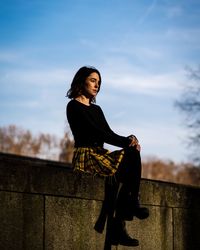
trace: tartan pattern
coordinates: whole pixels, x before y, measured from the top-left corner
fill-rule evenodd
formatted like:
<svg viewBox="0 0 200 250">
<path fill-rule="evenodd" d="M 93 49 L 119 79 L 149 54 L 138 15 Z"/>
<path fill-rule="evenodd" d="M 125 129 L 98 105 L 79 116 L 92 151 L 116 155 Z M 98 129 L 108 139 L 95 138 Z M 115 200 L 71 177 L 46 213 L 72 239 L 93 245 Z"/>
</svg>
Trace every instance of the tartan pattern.
<svg viewBox="0 0 200 250">
<path fill-rule="evenodd" d="M 121 161 L 122 161 L 124 153 L 123 149 L 110 152 L 110 151 L 101 147 L 78 147 L 74 149 L 74 153 L 72 163 L 74 170 L 76 170 L 92 174 L 93 175 L 107 176 L 111 176 L 115 174 Z"/>
</svg>

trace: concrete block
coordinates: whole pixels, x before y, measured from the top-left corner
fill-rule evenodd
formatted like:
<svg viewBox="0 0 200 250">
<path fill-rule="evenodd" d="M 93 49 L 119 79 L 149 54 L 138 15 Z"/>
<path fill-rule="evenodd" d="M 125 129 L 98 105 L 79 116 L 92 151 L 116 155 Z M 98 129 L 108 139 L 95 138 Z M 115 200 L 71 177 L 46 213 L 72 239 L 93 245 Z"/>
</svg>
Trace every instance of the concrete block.
<svg viewBox="0 0 200 250">
<path fill-rule="evenodd" d="M 181 209 L 175 208 L 173 209 L 174 229 L 174 250 L 199 250 L 200 248 L 200 229 L 199 231 L 200 221 L 199 210 L 185 209 Z"/>
<path fill-rule="evenodd" d="M 94 177 L 90 175 L 82 174 L 73 172 L 72 170 L 65 167 L 49 167 L 47 168 L 35 167 L 32 169 L 31 182 L 31 191 L 35 193 L 44 193 L 46 194 L 57 195 L 75 197 L 90 199 L 102 200 L 104 196 L 104 178 Z"/>
<path fill-rule="evenodd" d="M 42 250 L 43 248 L 43 196 L 24 194 L 20 193 L 4 192 L 0 192 L 0 229 L 0 250 Z"/>
<path fill-rule="evenodd" d="M 28 157 L 23 157 L 14 155 L 4 154 L 0 153 L 0 190 L 6 190 L 18 192 L 25 192 L 39 194 L 59 195 L 64 196 L 79 197 L 89 199 L 93 199 L 102 200 L 104 196 L 104 179 L 99 177 L 93 177 L 89 175 L 77 173 L 73 172 L 72 168 L 68 164 L 57 162 L 44 160 Z"/>
<path fill-rule="evenodd" d="M 150 217 L 144 220 L 140 220 L 136 218 L 132 221 L 130 222 L 126 222 L 127 226 L 127 230 L 130 236 L 139 240 L 139 245 L 138 247 L 134 247 L 134 249 L 139 250 L 173 250 L 173 238 L 172 215 L 172 209 L 168 208 L 153 206 L 149 206 L 150 212 Z M 125 250 L 132 249 L 132 248 L 118 245 L 117 250 Z M 112 250 L 116 249 L 112 246 Z"/>
<path fill-rule="evenodd" d="M 169 183 L 160 181 L 156 181 L 148 180 L 145 179 L 141 181 L 141 201 L 143 204 L 147 204 L 151 205 L 152 204 L 160 206 L 172 207 L 193 208 L 199 208 L 200 206 L 200 199 L 196 199 L 196 197 L 200 196 L 200 189 L 196 187 L 183 185 L 179 185 L 174 183 Z"/>
<path fill-rule="evenodd" d="M 104 241 L 105 235 L 97 233 L 93 228 L 100 211 L 101 207 L 101 202 L 96 201 L 92 200 L 86 200 L 73 198 L 51 197 L 47 196 L 45 204 L 46 204 L 45 217 L 45 249 L 48 250 L 98 250 L 103 250 L 104 246 Z"/>
<path fill-rule="evenodd" d="M 105 234 L 98 234 L 93 228 L 100 211 L 102 201 L 104 197 L 104 179 L 83 174 L 74 173 L 71 169 L 68 164 L 0 153 L 0 250 L 7 250 L 98 250 L 103 250 L 104 246 Z M 200 250 L 200 244 L 199 230 L 200 220 L 199 212 L 200 204 L 200 188 L 172 183 L 143 179 L 141 182 L 141 204 L 150 208 L 150 217 L 143 221 L 136 219 L 127 223 L 128 233 L 140 241 L 140 246 L 134 249 L 147 250 Z M 113 246 L 112 250 L 117 250 L 131 249 L 131 247 Z"/>
</svg>

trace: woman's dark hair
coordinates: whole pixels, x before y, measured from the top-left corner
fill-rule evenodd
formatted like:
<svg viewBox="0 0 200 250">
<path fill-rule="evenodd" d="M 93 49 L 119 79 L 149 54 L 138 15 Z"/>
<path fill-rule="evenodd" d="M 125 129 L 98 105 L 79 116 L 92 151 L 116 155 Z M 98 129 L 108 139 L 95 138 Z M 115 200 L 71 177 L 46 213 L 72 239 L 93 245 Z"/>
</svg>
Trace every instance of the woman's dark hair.
<svg viewBox="0 0 200 250">
<path fill-rule="evenodd" d="M 75 98 L 82 94 L 84 90 L 84 87 L 86 79 L 91 73 L 97 73 L 99 76 L 99 85 L 98 92 L 99 92 L 101 84 L 101 77 L 100 73 L 96 68 L 89 66 L 84 66 L 79 69 L 75 75 L 72 81 L 71 86 L 66 95 L 69 99 Z M 95 102 L 95 98 L 91 99 L 93 100 L 89 100 L 92 102 Z"/>
</svg>

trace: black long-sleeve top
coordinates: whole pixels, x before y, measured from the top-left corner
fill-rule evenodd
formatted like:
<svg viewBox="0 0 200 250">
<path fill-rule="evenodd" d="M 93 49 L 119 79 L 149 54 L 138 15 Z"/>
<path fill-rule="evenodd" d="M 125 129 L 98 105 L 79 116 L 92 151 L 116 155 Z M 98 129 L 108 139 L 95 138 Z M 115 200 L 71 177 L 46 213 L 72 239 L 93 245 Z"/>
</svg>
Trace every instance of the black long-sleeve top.
<svg viewBox="0 0 200 250">
<path fill-rule="evenodd" d="M 113 132 L 109 126 L 101 109 L 98 105 L 92 104 L 89 106 L 83 104 L 76 100 L 71 100 L 68 104 L 66 109 L 67 117 L 75 142 L 75 147 L 84 147 L 103 146 L 104 142 L 112 145 L 124 148 L 129 146 L 130 142 L 130 138 L 128 137 L 121 136 Z"/>
</svg>

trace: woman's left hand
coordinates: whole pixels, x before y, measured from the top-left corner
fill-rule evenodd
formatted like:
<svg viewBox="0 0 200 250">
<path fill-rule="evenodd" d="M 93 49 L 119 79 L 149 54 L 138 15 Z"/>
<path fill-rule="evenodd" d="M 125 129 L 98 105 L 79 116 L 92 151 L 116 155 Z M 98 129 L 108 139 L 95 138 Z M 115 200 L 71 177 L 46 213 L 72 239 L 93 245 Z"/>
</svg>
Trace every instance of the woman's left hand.
<svg viewBox="0 0 200 250">
<path fill-rule="evenodd" d="M 141 149 L 141 147 L 138 140 L 136 136 L 132 135 L 129 137 L 131 140 L 131 141 L 129 145 L 131 147 L 137 146 L 136 147 L 136 148 L 139 152 Z"/>
<path fill-rule="evenodd" d="M 140 151 L 141 151 L 141 148 L 140 144 L 137 144 L 136 147 L 137 150 Z"/>
</svg>

